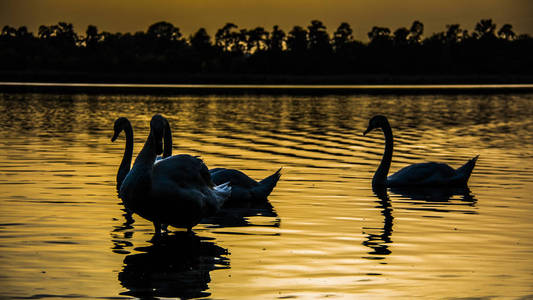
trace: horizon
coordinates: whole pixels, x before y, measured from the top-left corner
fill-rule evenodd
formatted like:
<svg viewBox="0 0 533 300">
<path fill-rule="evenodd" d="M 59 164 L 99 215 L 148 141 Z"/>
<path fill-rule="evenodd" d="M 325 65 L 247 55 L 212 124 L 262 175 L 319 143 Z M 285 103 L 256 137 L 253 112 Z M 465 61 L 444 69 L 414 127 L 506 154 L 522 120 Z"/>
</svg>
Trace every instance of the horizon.
<svg viewBox="0 0 533 300">
<path fill-rule="evenodd" d="M 533 10 L 533 3 L 523 0 L 502 1 L 498 0 L 482 1 L 476 0 L 465 3 L 457 1 L 448 1 L 430 5 L 419 0 L 413 0 L 406 3 L 399 3 L 389 0 L 378 3 L 366 3 L 369 1 L 350 2 L 346 0 L 338 1 L 335 6 L 321 3 L 317 0 L 303 2 L 299 0 L 286 3 L 278 0 L 267 3 L 241 4 L 241 1 L 233 0 L 220 3 L 211 0 L 189 3 L 178 3 L 168 0 L 160 0 L 149 5 L 145 3 L 115 3 L 83 0 L 73 3 L 62 0 L 30 0 L 22 2 L 6 0 L 1 4 L 0 17 L 3 21 L 2 27 L 7 25 L 15 27 L 26 26 L 30 32 L 37 33 L 40 25 L 48 26 L 62 22 L 72 23 L 76 32 L 83 35 L 88 25 L 95 25 L 99 31 L 130 33 L 147 30 L 150 25 L 160 21 L 172 23 L 186 37 L 204 27 L 212 38 L 217 30 L 230 21 L 240 28 L 254 28 L 260 26 L 269 31 L 276 24 L 287 33 L 295 26 L 306 27 L 313 19 L 322 21 L 331 35 L 342 22 L 347 22 L 353 27 L 355 39 L 364 41 L 368 40 L 367 34 L 373 26 L 388 27 L 393 31 L 401 27 L 408 27 L 417 19 L 425 25 L 424 36 L 444 31 L 447 24 L 458 24 L 471 32 L 481 19 L 492 19 L 498 28 L 507 23 L 512 25 L 517 34 L 533 34 L 533 20 L 528 13 Z M 120 18 L 115 17 L 120 12 Z"/>
</svg>

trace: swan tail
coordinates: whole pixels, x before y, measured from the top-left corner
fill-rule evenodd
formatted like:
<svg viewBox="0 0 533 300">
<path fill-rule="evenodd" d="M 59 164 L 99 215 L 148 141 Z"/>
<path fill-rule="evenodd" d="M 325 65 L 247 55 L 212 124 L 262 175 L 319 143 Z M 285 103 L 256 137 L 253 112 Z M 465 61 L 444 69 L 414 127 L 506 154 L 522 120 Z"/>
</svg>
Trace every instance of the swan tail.
<svg viewBox="0 0 533 300">
<path fill-rule="evenodd" d="M 217 210 L 221 208 L 225 202 L 231 195 L 231 191 L 232 189 L 230 185 L 230 182 L 225 182 L 225 183 L 218 185 L 213 188 L 215 195 Z"/>
<path fill-rule="evenodd" d="M 281 172 L 282 168 L 281 168 L 276 171 L 276 172 L 260 181 L 258 186 L 253 188 L 251 192 L 255 200 L 256 199 L 266 199 L 270 194 L 276 185 L 281 176 Z"/>
<path fill-rule="evenodd" d="M 468 182 L 469 178 L 470 177 L 479 156 L 478 154 L 477 156 L 473 158 L 466 163 L 462 166 L 456 170 L 458 174 L 461 174 L 464 179 L 464 183 Z"/>
</svg>

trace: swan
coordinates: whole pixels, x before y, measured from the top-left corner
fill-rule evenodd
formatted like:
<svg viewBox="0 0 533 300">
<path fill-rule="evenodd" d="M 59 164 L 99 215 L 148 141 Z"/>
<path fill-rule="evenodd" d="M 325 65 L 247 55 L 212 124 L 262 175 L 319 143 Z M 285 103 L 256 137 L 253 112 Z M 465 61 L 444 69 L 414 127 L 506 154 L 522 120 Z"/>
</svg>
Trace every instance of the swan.
<svg viewBox="0 0 533 300">
<path fill-rule="evenodd" d="M 232 189 L 231 195 L 224 205 L 229 206 L 237 204 L 265 201 L 276 185 L 281 175 L 281 168 L 271 175 L 258 182 L 241 171 L 235 169 L 219 168 L 209 169 L 209 171 L 212 180 L 214 184 L 220 184 L 226 182 L 230 182 Z"/>
<path fill-rule="evenodd" d="M 229 182 L 232 188 L 230 197 L 225 202 L 224 207 L 254 202 L 265 201 L 276 185 L 281 175 L 281 168 L 271 175 L 258 182 L 239 170 L 223 168 L 215 168 L 209 170 L 210 176 L 213 183 L 217 185 Z M 170 127 L 165 131 L 164 142 L 164 151 L 163 158 L 172 156 L 172 137 Z"/>
<path fill-rule="evenodd" d="M 135 160 L 133 166 L 124 179 L 120 187 L 119 196 L 123 201 L 127 209 L 152 222 L 155 230 L 155 237 L 160 236 L 162 223 L 181 228 L 186 228 L 190 232 L 193 226 L 197 225 L 202 218 L 216 213 L 231 194 L 231 188 L 228 182 L 214 187 L 207 168 L 201 159 L 185 154 L 168 157 L 155 163 L 156 156 L 163 152 L 162 140 L 165 133 L 170 127 L 168 121 L 162 116 L 157 114 L 151 118 L 150 127 L 150 133 L 142 149 Z"/>
<path fill-rule="evenodd" d="M 122 131 L 125 131 L 126 142 L 125 146 L 124 153 L 121 163 L 117 172 L 116 181 L 116 188 L 118 193 L 121 185 L 126 176 L 130 170 L 133 153 L 133 145 L 134 141 L 133 130 L 130 121 L 125 117 L 120 117 L 115 120 L 114 125 L 114 133 L 111 139 L 111 142 L 114 142 L 119 136 Z M 164 142 L 164 151 L 162 156 L 156 156 L 156 162 L 164 158 L 168 157 L 172 155 L 172 138 L 171 134 L 165 131 Z"/>
<path fill-rule="evenodd" d="M 474 157 L 458 169 L 454 169 L 446 164 L 431 162 L 414 164 L 403 168 L 387 178 L 391 163 L 393 151 L 393 134 L 389 122 L 385 116 L 377 115 L 370 119 L 368 127 L 362 135 L 365 135 L 374 129 L 381 128 L 385 136 L 385 150 L 382 160 L 373 177 L 372 186 L 400 187 L 417 186 L 466 186 L 473 169 L 479 156 Z"/>
</svg>

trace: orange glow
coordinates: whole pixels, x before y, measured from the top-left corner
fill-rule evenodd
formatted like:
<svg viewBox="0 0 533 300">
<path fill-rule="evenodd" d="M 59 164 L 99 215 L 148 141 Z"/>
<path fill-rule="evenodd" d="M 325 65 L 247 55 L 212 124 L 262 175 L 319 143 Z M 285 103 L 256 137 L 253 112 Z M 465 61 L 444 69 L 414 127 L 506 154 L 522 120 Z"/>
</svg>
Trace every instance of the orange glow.
<svg viewBox="0 0 533 300">
<path fill-rule="evenodd" d="M 276 24 L 286 31 L 296 25 L 307 26 L 312 19 L 322 20 L 331 32 L 342 22 L 349 22 L 354 29 L 355 37 L 359 39 L 366 39 L 366 34 L 374 25 L 395 28 L 409 25 L 415 20 L 419 20 L 425 24 L 426 34 L 444 30 L 446 24 L 461 24 L 463 28 L 472 29 L 475 23 L 481 19 L 491 18 L 498 24 L 511 23 L 518 33 L 533 33 L 533 19 L 529 16 L 533 8 L 533 2 L 526 0 L 425 1 L 421 0 L 399 1 L 392 0 L 372 1 L 339 0 L 334 3 L 320 0 L 295 0 L 291 1 L 277 0 L 264 1 L 218 0 L 185 1 L 167 0 L 148 1 L 60 0 L 3 0 L 0 6 L 0 25 L 20 26 L 25 25 L 34 33 L 39 25 L 50 25 L 62 21 L 73 23 L 77 31 L 84 32 L 89 24 L 97 25 L 100 31 L 119 32 L 129 32 L 144 31 L 153 23 L 164 20 L 173 23 L 186 35 L 196 31 L 201 27 L 205 27 L 211 35 L 226 22 L 232 22 L 243 28 L 262 26 L 269 29 Z"/>
</svg>

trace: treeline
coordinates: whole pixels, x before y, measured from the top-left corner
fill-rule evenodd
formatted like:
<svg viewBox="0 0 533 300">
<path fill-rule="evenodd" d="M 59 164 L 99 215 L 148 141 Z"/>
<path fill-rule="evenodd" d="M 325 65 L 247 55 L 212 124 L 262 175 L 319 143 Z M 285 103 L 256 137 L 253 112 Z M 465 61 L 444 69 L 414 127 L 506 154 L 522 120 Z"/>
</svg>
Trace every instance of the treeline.
<svg viewBox="0 0 533 300">
<path fill-rule="evenodd" d="M 509 23 L 499 27 L 489 18 L 478 22 L 472 32 L 462 28 L 457 24 L 447 25 L 444 31 L 424 37 L 424 25 L 416 20 L 408 27 L 402 27 L 393 31 L 384 27 L 373 27 L 368 34 L 369 42 L 355 40 L 349 23 L 341 23 L 331 36 L 322 21 L 314 20 L 307 27 L 295 26 L 287 33 L 275 25 L 270 31 L 262 27 L 243 29 L 232 23 L 226 23 L 212 38 L 203 27 L 188 37 L 183 36 L 179 28 L 168 22 L 159 22 L 152 25 L 145 32 L 123 33 L 99 32 L 96 26 L 89 25 L 84 35 L 77 34 L 72 24 L 63 22 L 49 26 L 40 26 L 37 34 L 30 33 L 26 27 L 15 28 L 4 25 L 0 37 L 0 70 L 5 72 L 45 70 L 87 72 L 147 72 L 181 74 L 280 74 L 293 75 L 414 74 L 533 74 L 533 38 L 526 34 L 517 35 Z"/>
</svg>

